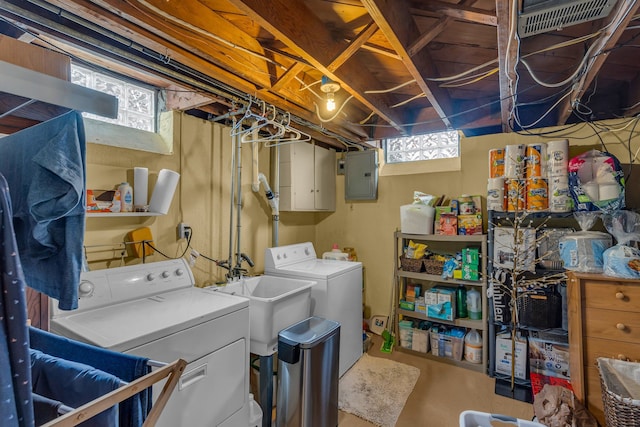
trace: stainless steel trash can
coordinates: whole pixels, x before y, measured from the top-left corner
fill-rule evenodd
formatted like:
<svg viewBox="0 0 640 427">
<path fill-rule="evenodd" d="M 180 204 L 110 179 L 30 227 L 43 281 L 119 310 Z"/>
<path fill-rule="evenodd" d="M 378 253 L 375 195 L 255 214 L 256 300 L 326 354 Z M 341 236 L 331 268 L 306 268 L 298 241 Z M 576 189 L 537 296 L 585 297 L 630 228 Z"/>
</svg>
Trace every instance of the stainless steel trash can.
<svg viewBox="0 0 640 427">
<path fill-rule="evenodd" d="M 336 427 L 338 423 L 338 388 L 340 323 L 318 317 L 310 317 L 280 332 L 278 342 L 278 370 L 276 414 L 276 427 Z"/>
</svg>

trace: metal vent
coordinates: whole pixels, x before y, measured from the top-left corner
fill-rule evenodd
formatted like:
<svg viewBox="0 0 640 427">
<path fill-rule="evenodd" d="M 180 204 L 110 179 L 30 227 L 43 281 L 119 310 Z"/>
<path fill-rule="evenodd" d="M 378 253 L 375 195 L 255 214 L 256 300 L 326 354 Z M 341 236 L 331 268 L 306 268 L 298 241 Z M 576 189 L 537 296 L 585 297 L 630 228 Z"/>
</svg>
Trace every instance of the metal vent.
<svg viewBox="0 0 640 427">
<path fill-rule="evenodd" d="M 529 0 L 524 0 L 522 13 L 520 13 L 518 21 L 518 33 L 521 38 L 555 30 L 560 30 L 568 26 L 602 18 L 608 16 L 618 0 L 572 0 L 568 1 L 556 0 L 551 1 Z"/>
</svg>

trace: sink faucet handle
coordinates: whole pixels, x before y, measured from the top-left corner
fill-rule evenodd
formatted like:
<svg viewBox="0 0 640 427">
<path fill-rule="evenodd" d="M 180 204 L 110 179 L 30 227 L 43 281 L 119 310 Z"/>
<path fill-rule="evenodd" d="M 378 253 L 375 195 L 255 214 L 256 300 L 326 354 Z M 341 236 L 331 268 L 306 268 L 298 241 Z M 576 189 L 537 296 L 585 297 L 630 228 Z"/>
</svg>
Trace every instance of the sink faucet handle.
<svg viewBox="0 0 640 427">
<path fill-rule="evenodd" d="M 240 254 L 242 260 L 243 259 L 248 263 L 250 267 L 254 267 L 255 264 L 254 263 L 250 257 L 246 254 L 244 253 L 243 253 Z"/>
</svg>

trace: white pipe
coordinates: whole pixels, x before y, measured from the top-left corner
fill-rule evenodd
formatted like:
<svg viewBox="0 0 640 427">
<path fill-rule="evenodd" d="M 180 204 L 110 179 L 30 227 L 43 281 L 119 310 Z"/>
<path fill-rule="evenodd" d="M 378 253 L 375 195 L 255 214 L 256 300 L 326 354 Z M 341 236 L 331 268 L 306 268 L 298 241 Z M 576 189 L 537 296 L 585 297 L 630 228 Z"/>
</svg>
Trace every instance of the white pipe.
<svg viewBox="0 0 640 427">
<path fill-rule="evenodd" d="M 266 176 L 262 173 L 258 173 L 258 179 L 263 185 L 265 190 L 265 194 L 268 202 L 272 209 L 272 215 L 279 215 L 278 201 L 277 200 L 269 185 Z"/>
<path fill-rule="evenodd" d="M 252 152 L 252 189 L 254 192 L 258 192 L 260 187 L 259 176 L 259 153 L 258 146 L 259 142 L 256 141 L 258 136 L 258 129 L 254 129 L 252 133 L 252 140 L 256 142 L 251 142 Z"/>
</svg>

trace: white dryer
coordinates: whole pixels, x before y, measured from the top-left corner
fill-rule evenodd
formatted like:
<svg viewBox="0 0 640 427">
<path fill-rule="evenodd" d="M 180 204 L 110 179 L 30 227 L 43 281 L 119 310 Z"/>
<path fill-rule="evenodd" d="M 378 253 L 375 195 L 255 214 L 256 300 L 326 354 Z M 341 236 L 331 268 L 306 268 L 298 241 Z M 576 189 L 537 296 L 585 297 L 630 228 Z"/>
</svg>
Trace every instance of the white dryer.
<svg viewBox="0 0 640 427">
<path fill-rule="evenodd" d="M 236 427 L 249 425 L 249 303 L 247 299 L 193 286 L 194 278 L 188 265 L 181 259 L 81 273 L 79 308 L 73 311 L 61 311 L 52 303 L 51 332 L 101 347 L 162 362 L 169 363 L 179 358 L 185 359 L 188 363 L 156 425 L 164 427 L 189 426 L 209 427 L 214 426 Z M 164 382 L 153 385 L 153 398 L 157 399 Z"/>
<path fill-rule="evenodd" d="M 362 290 L 363 286 L 362 269 L 362 263 L 356 262 L 318 259 L 312 243 L 307 242 L 285 246 L 267 248 L 265 252 L 265 274 L 276 276 L 312 280 L 318 283 L 312 287 L 311 298 L 311 315 L 321 317 L 339 322 L 341 326 L 340 331 L 339 376 L 343 375 L 362 355 Z"/>
</svg>

